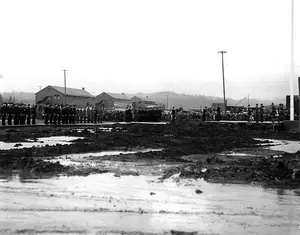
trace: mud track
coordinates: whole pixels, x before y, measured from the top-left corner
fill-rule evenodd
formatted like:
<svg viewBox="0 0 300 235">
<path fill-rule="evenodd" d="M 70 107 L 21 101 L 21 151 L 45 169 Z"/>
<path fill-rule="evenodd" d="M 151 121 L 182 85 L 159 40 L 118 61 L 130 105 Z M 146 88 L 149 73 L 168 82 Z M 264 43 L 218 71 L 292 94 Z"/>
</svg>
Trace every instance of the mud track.
<svg viewBox="0 0 300 235">
<path fill-rule="evenodd" d="M 2 170 L 23 169 L 37 173 L 58 174 L 84 174 L 108 172 L 106 170 L 96 167 L 88 167 L 81 169 L 68 166 L 63 166 L 58 163 L 41 161 L 52 159 L 56 156 L 66 154 L 96 152 L 108 150 L 127 150 L 148 148 L 155 149 L 164 149 L 159 152 L 154 152 L 120 155 L 101 158 L 105 160 L 129 162 L 149 161 L 166 162 L 177 162 L 178 166 L 166 170 L 161 178 L 163 180 L 175 173 L 180 173 L 180 177 L 191 178 L 203 178 L 208 181 L 234 183 L 248 183 L 253 182 L 268 185 L 275 185 L 296 186 L 300 184 L 299 164 L 300 154 L 284 154 L 281 159 L 273 158 L 267 154 L 263 156 L 253 157 L 242 157 L 233 160 L 216 154 L 223 151 L 238 148 L 249 148 L 256 149 L 259 142 L 252 138 L 274 138 L 300 140 L 299 134 L 268 130 L 251 130 L 246 127 L 231 127 L 214 123 L 203 123 L 196 121 L 184 121 L 179 124 L 173 125 L 144 125 L 139 124 L 123 125 L 116 124 L 97 129 L 78 129 L 78 127 L 38 127 L 6 129 L 0 134 L 0 141 L 20 142 L 41 137 L 58 136 L 73 136 L 84 137 L 84 139 L 76 140 L 70 145 L 61 145 L 5 150 L 0 150 L 0 166 Z M 192 159 L 186 156 L 194 155 Z"/>
</svg>

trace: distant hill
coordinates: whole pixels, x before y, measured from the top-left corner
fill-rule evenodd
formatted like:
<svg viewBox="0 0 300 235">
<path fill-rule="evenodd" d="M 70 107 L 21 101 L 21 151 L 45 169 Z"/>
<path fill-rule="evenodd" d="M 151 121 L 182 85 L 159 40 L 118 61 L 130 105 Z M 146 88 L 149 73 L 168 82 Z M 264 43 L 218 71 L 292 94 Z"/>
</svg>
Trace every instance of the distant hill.
<svg viewBox="0 0 300 235">
<path fill-rule="evenodd" d="M 15 102 L 22 102 L 28 104 L 34 104 L 35 102 L 35 93 L 29 92 L 18 92 L 12 91 L 14 92 L 5 92 L 1 93 L 2 96 L 4 101 L 8 101 L 10 97 L 15 98 Z"/>
<path fill-rule="evenodd" d="M 173 92 L 156 92 L 147 94 L 143 93 L 139 93 L 133 94 L 140 97 L 147 97 L 151 100 L 156 101 L 154 102 L 165 104 L 166 108 L 168 102 L 168 109 L 174 106 L 177 108 L 181 107 L 187 110 L 189 109 L 196 108 L 210 107 L 212 103 L 223 103 L 223 98 L 219 97 L 207 96 L 202 95 L 180 94 Z M 275 105 L 281 103 L 285 104 L 285 100 L 280 99 L 272 100 L 266 100 L 250 99 L 249 102 L 252 107 L 257 103 L 259 104 L 263 103 L 265 106 L 270 105 L 273 101 Z M 228 105 L 233 105 L 248 106 L 248 99 L 238 100 L 227 98 Z"/>
<path fill-rule="evenodd" d="M 137 96 L 142 98 L 147 96 L 151 100 L 155 101 L 157 103 L 164 104 L 166 108 L 168 102 L 168 108 L 172 108 L 174 106 L 177 108 L 181 107 L 187 110 L 193 108 L 202 108 L 206 106 L 210 107 L 212 103 L 222 103 L 224 99 L 220 97 L 206 96 L 202 95 L 180 94 L 173 92 L 165 91 L 161 92 L 147 93 L 149 94 L 144 93 L 126 94 L 129 97 Z M 14 92 L 5 92 L 1 93 L 4 101 L 8 101 L 9 97 L 14 97 L 16 102 L 20 102 L 34 104 L 35 102 L 35 93 L 29 92 L 18 92 L 12 91 Z M 276 99 L 272 101 L 270 100 L 266 100 L 250 99 L 250 105 L 253 106 L 257 103 L 259 104 L 262 103 L 266 106 L 271 104 L 273 102 L 276 104 L 282 103 L 285 104 L 285 100 L 281 99 Z M 247 106 L 249 100 L 245 99 L 241 101 L 233 99 L 228 98 L 228 105 L 236 105 Z"/>
</svg>

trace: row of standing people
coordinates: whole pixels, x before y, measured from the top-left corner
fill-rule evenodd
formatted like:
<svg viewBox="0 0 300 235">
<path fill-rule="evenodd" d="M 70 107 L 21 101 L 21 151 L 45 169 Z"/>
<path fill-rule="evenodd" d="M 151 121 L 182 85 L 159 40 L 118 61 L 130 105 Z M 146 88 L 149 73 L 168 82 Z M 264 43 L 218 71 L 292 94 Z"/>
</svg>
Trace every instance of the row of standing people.
<svg viewBox="0 0 300 235">
<path fill-rule="evenodd" d="M 127 108 L 125 112 L 125 120 L 128 124 L 129 123 L 134 120 L 134 121 L 141 122 L 160 122 L 162 118 L 162 110 L 157 108 L 149 109 L 138 109 L 132 110 L 129 108 Z"/>
<path fill-rule="evenodd" d="M 99 108 L 90 106 L 88 107 L 77 107 L 74 105 L 46 105 L 43 110 L 44 123 L 47 125 L 48 124 L 52 124 L 56 125 L 65 124 L 88 123 L 95 123 L 102 122 L 103 120 L 103 110 Z"/>
<path fill-rule="evenodd" d="M 36 111 L 37 107 L 36 105 L 32 105 L 32 107 L 30 104 L 26 105 L 22 103 L 15 103 L 13 104 L 3 103 L 0 109 L 1 121 L 3 126 L 8 125 L 28 125 L 33 124 L 33 126 L 36 122 Z"/>
<path fill-rule="evenodd" d="M 44 111 L 43 113 L 45 124 L 64 124 L 87 123 L 96 123 L 106 121 L 112 121 L 121 122 L 125 120 L 127 122 L 136 121 L 140 122 L 144 121 L 153 122 L 157 122 L 161 121 L 162 111 L 161 109 L 146 109 L 132 110 L 128 107 L 125 111 L 110 110 L 106 110 L 106 112 L 103 108 L 91 107 L 79 108 L 74 105 L 73 106 L 67 105 L 56 105 L 52 106 L 48 105 L 44 107 Z"/>
<path fill-rule="evenodd" d="M 255 122 L 274 121 L 276 118 L 279 122 L 285 119 L 286 114 L 283 107 L 283 104 L 280 104 L 277 108 L 272 102 L 270 109 L 265 109 L 262 103 L 259 108 L 258 103 L 254 108 L 250 108 L 250 105 L 242 110 L 228 110 L 225 114 L 224 110 L 222 113 L 220 106 L 215 109 L 205 107 L 202 111 L 198 113 L 192 112 L 180 112 L 176 113 L 179 119 L 200 119 L 204 121 L 213 121 L 211 120 L 218 121 L 224 120 L 239 121 L 249 121 L 247 122 L 255 121 Z M 175 110 L 173 108 L 171 117 L 175 117 Z"/>
</svg>

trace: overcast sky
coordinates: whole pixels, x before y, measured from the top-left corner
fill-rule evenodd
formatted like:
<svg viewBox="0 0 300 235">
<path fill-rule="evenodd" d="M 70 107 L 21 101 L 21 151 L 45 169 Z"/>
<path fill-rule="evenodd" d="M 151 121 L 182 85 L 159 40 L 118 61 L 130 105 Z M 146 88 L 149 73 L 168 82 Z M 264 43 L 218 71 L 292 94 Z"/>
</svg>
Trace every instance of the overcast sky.
<svg viewBox="0 0 300 235">
<path fill-rule="evenodd" d="M 222 96 L 222 75 L 220 50 L 226 50 L 225 63 L 226 96 L 233 98 L 242 98 L 246 96 L 262 98 L 284 97 L 289 90 L 291 13 L 291 0 L 184 0 L 180 1 L 172 0 L 135 0 L 109 0 L 105 1 L 95 0 L 53 0 L 49 1 L 37 0 L 0 0 L 0 74 L 4 75 L 0 80 L 0 91 L 24 91 L 37 92 L 40 86 L 55 85 L 64 86 L 62 69 L 67 69 L 67 87 L 83 88 L 95 95 L 103 91 L 131 93 L 138 92 L 172 91 L 182 93 Z M 294 0 L 295 44 L 295 65 L 300 66 L 300 0 Z M 296 66 L 295 84 L 300 74 L 300 68 Z"/>
</svg>

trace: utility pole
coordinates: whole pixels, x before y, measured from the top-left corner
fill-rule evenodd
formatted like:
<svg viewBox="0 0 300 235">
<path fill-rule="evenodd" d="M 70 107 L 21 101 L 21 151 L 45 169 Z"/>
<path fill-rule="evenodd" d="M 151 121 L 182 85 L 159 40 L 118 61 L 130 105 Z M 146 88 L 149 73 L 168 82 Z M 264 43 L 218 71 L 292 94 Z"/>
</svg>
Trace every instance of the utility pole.
<svg viewBox="0 0 300 235">
<path fill-rule="evenodd" d="M 41 91 L 42 86 L 38 86 L 40 89 Z"/>
<path fill-rule="evenodd" d="M 168 109 L 168 98 L 169 92 L 167 92 L 167 111 Z"/>
<path fill-rule="evenodd" d="M 290 85 L 290 121 L 293 121 L 294 119 L 294 101 L 293 88 L 294 70 L 294 18 L 294 2 L 295 1 L 291 0 L 291 68 Z"/>
<path fill-rule="evenodd" d="M 221 53 L 222 57 L 222 68 L 223 82 L 223 91 L 224 105 L 225 111 L 226 113 L 226 108 L 227 104 L 226 106 L 225 91 L 225 84 L 224 69 L 224 61 L 223 54 L 228 52 L 222 50 L 222 51 L 217 52 L 220 53 Z"/>
<path fill-rule="evenodd" d="M 65 103 L 66 101 L 66 72 L 69 71 L 65 69 L 61 71 L 65 72 L 64 73 L 64 81 L 65 95 Z"/>
</svg>

